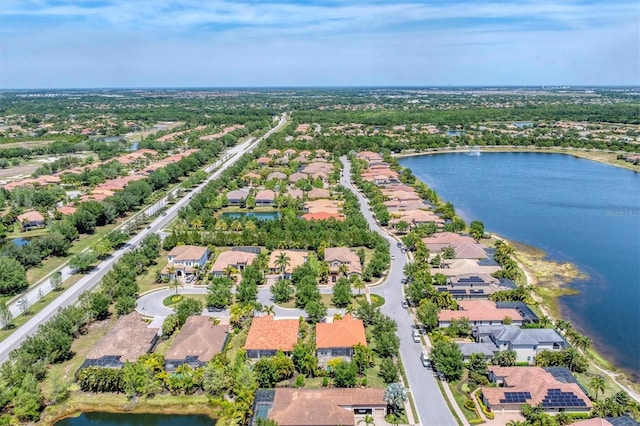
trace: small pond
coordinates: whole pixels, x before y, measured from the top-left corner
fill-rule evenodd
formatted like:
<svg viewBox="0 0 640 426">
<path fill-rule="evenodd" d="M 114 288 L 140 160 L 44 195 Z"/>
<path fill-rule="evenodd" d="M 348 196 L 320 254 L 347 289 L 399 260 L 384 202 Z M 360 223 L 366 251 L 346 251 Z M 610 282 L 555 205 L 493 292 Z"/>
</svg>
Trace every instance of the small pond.
<svg viewBox="0 0 640 426">
<path fill-rule="evenodd" d="M 266 220 L 275 220 L 279 219 L 281 215 L 280 212 L 274 211 L 269 212 L 224 212 L 219 216 L 222 218 L 228 219 L 244 218 L 242 217 L 253 218 L 263 221 Z"/>
<path fill-rule="evenodd" d="M 55 426 L 83 426 L 87 425 L 98 426 L 208 426 L 215 425 L 215 421 L 207 416 L 191 415 L 173 415 L 151 414 L 111 413 L 91 412 L 93 413 L 83 413 L 77 417 L 63 419 L 55 423 Z"/>
<path fill-rule="evenodd" d="M 462 131 L 452 131 L 450 130 L 446 132 L 447 136 L 460 136 L 464 134 L 464 132 Z"/>
<path fill-rule="evenodd" d="M 18 237 L 17 238 L 13 238 L 8 241 L 10 241 L 19 246 L 23 246 L 29 243 L 31 239 L 30 238 L 26 238 Z"/>
<path fill-rule="evenodd" d="M 533 122 L 527 121 L 517 121 L 512 123 L 512 125 L 516 126 L 518 128 L 532 127 L 533 126 Z"/>
</svg>

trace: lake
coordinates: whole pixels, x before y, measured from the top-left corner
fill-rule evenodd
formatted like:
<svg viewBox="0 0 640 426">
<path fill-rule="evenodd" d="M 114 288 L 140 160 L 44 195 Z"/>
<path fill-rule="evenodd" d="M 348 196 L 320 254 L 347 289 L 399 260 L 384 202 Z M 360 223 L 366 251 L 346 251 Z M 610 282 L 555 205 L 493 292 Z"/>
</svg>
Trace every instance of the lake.
<svg viewBox="0 0 640 426">
<path fill-rule="evenodd" d="M 224 212 L 219 216 L 222 218 L 229 218 L 233 219 L 246 217 L 249 218 L 254 218 L 258 220 L 276 220 L 280 218 L 280 212 L 275 211 L 267 212 L 252 212 L 246 211 L 248 212 Z"/>
<path fill-rule="evenodd" d="M 576 328 L 590 337 L 599 351 L 618 366 L 632 373 L 640 375 L 640 173 L 563 154 L 537 153 L 483 153 L 479 156 L 470 156 L 462 152 L 402 158 L 400 164 L 411 169 L 415 175 L 439 193 L 440 197 L 453 203 L 458 213 L 467 221 L 478 219 L 484 222 L 486 229 L 505 237 L 544 250 L 551 259 L 562 262 L 571 262 L 588 275 L 587 279 L 574 281 L 571 286 L 580 291 L 579 295 L 562 297 L 559 301 L 563 317 L 571 321 Z"/>
<path fill-rule="evenodd" d="M 55 426 L 83 426 L 87 425 L 98 426 L 208 426 L 215 425 L 215 421 L 207 416 L 189 415 L 172 415 L 150 414 L 107 413 L 93 412 L 91 413 L 84 413 L 77 417 L 63 419 L 55 423 Z"/>
</svg>

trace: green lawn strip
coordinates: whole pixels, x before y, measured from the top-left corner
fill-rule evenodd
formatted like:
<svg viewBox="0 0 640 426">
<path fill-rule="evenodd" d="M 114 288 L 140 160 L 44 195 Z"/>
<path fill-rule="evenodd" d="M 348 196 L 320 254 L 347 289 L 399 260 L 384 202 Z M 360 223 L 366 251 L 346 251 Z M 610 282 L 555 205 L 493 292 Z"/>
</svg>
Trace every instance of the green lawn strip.
<svg viewBox="0 0 640 426">
<path fill-rule="evenodd" d="M 165 356 L 167 352 L 172 345 L 178 333 L 176 331 L 175 333 L 165 340 L 161 339 L 158 340 L 158 344 L 156 346 L 154 350 L 154 353 L 162 356 Z"/>
<path fill-rule="evenodd" d="M 168 393 L 160 395 L 147 399 L 140 399 L 136 402 L 132 402 L 126 395 L 113 393 L 101 393 L 96 398 L 96 394 L 74 391 L 68 400 L 60 405 L 46 407 L 39 424 L 55 424 L 57 420 L 83 412 L 140 413 L 152 413 L 168 415 L 206 415 L 214 418 L 215 414 L 214 409 L 211 405 L 207 395 L 181 395 L 175 396 Z"/>
<path fill-rule="evenodd" d="M 74 242 L 70 249 L 67 257 L 51 257 L 43 261 L 42 266 L 36 268 L 32 268 L 27 271 L 27 279 L 31 285 L 35 285 L 48 275 L 62 266 L 74 255 L 81 252 L 92 245 L 109 232 L 119 225 L 116 223 L 97 228 L 95 234 L 85 235 L 81 235 L 79 239 Z"/>
<path fill-rule="evenodd" d="M 468 395 L 457 388 L 462 385 L 460 381 L 453 381 L 449 383 L 451 391 L 457 404 L 460 408 L 468 421 L 474 420 L 480 418 L 475 410 L 472 411 L 467 409 L 464 404 L 467 399 L 469 399 L 469 395 Z M 445 399 L 447 399 L 446 396 L 445 394 Z"/>
<path fill-rule="evenodd" d="M 7 338 L 9 336 L 16 330 L 23 325 L 55 299 L 64 291 L 76 283 L 76 282 L 84 276 L 80 274 L 75 274 L 63 283 L 61 291 L 55 291 L 49 293 L 39 300 L 29 308 L 29 313 L 26 315 L 18 315 L 12 322 L 12 327 L 8 329 L 4 329 L 0 330 L 0 342 Z"/>
<path fill-rule="evenodd" d="M 445 401 L 452 415 L 458 424 L 459 426 L 463 426 L 463 424 L 457 413 L 457 412 L 451 403 L 445 392 L 443 383 L 439 380 L 435 380 Z"/>
<path fill-rule="evenodd" d="M 232 333 L 228 341 L 225 349 L 225 353 L 228 359 L 232 362 L 235 358 L 237 354 L 244 346 L 248 333 L 248 328 L 246 328 L 237 333 Z"/>
<path fill-rule="evenodd" d="M 602 376 L 605 380 L 606 385 L 605 386 L 604 394 L 599 394 L 598 399 L 600 400 L 604 398 L 612 396 L 616 393 L 622 390 L 621 388 L 612 381 L 610 377 L 604 374 L 598 370 L 591 366 L 589 366 L 586 373 L 578 373 L 574 372 L 572 373 L 576 378 L 581 385 L 591 394 L 591 396 L 595 397 L 595 393 L 590 386 L 590 382 L 593 377 L 598 375 Z"/>
</svg>

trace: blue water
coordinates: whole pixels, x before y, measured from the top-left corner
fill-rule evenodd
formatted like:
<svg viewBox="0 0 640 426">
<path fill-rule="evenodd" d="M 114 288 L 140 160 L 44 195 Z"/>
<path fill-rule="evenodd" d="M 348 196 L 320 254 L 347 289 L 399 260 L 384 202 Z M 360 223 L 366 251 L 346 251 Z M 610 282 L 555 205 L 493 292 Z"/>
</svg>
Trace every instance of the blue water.
<svg viewBox="0 0 640 426">
<path fill-rule="evenodd" d="M 276 220 L 280 218 L 280 212 L 275 211 L 273 212 L 225 212 L 220 215 L 221 218 L 231 218 L 233 219 L 245 217 L 250 218 L 254 218 L 258 220 Z"/>
<path fill-rule="evenodd" d="M 28 244 L 31 241 L 30 238 L 26 238 L 19 237 L 15 238 L 13 238 L 8 240 L 19 246 L 23 246 Z"/>
<path fill-rule="evenodd" d="M 575 328 L 591 337 L 596 348 L 620 367 L 640 375 L 640 173 L 562 154 L 526 153 L 483 153 L 478 158 L 461 153 L 453 153 L 404 158 L 400 163 L 437 191 L 440 197 L 453 203 L 458 213 L 467 221 L 478 219 L 484 222 L 486 229 L 510 239 L 543 249 L 552 260 L 573 263 L 588 275 L 587 279 L 574 281 L 571 286 L 581 291 L 579 295 L 561 297 L 560 302 L 563 316 L 573 322 Z"/>
<path fill-rule="evenodd" d="M 93 412 L 95 413 L 84 413 L 77 417 L 73 418 L 68 418 L 58 421 L 54 426 L 83 426 L 87 425 L 98 426 L 210 426 L 215 425 L 215 420 L 205 416 L 189 415 L 171 415 L 149 414 L 127 414 L 105 413 Z"/>
</svg>

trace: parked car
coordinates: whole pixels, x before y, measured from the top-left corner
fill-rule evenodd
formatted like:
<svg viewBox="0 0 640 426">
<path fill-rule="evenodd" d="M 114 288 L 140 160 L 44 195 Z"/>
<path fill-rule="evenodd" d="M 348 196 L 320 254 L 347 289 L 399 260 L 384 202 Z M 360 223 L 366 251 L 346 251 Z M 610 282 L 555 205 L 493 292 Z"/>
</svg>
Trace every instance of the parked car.
<svg viewBox="0 0 640 426">
<path fill-rule="evenodd" d="M 416 343 L 420 343 L 421 341 L 420 337 L 420 333 L 417 329 L 413 329 L 412 334 L 413 341 Z"/>
<path fill-rule="evenodd" d="M 392 260 L 395 260 L 395 255 L 392 254 L 391 257 Z"/>
<path fill-rule="evenodd" d="M 408 303 L 406 299 L 403 299 L 401 303 L 402 308 L 407 309 L 408 307 Z"/>
<path fill-rule="evenodd" d="M 400 248 L 402 247 L 402 243 L 401 242 L 397 242 L 397 247 Z"/>
<path fill-rule="evenodd" d="M 150 229 L 151 229 L 151 225 L 148 225 L 146 228 L 147 230 Z"/>
<path fill-rule="evenodd" d="M 431 365 L 428 355 L 426 351 L 423 351 L 421 354 L 420 358 L 422 363 L 424 367 L 429 368 Z"/>
</svg>

